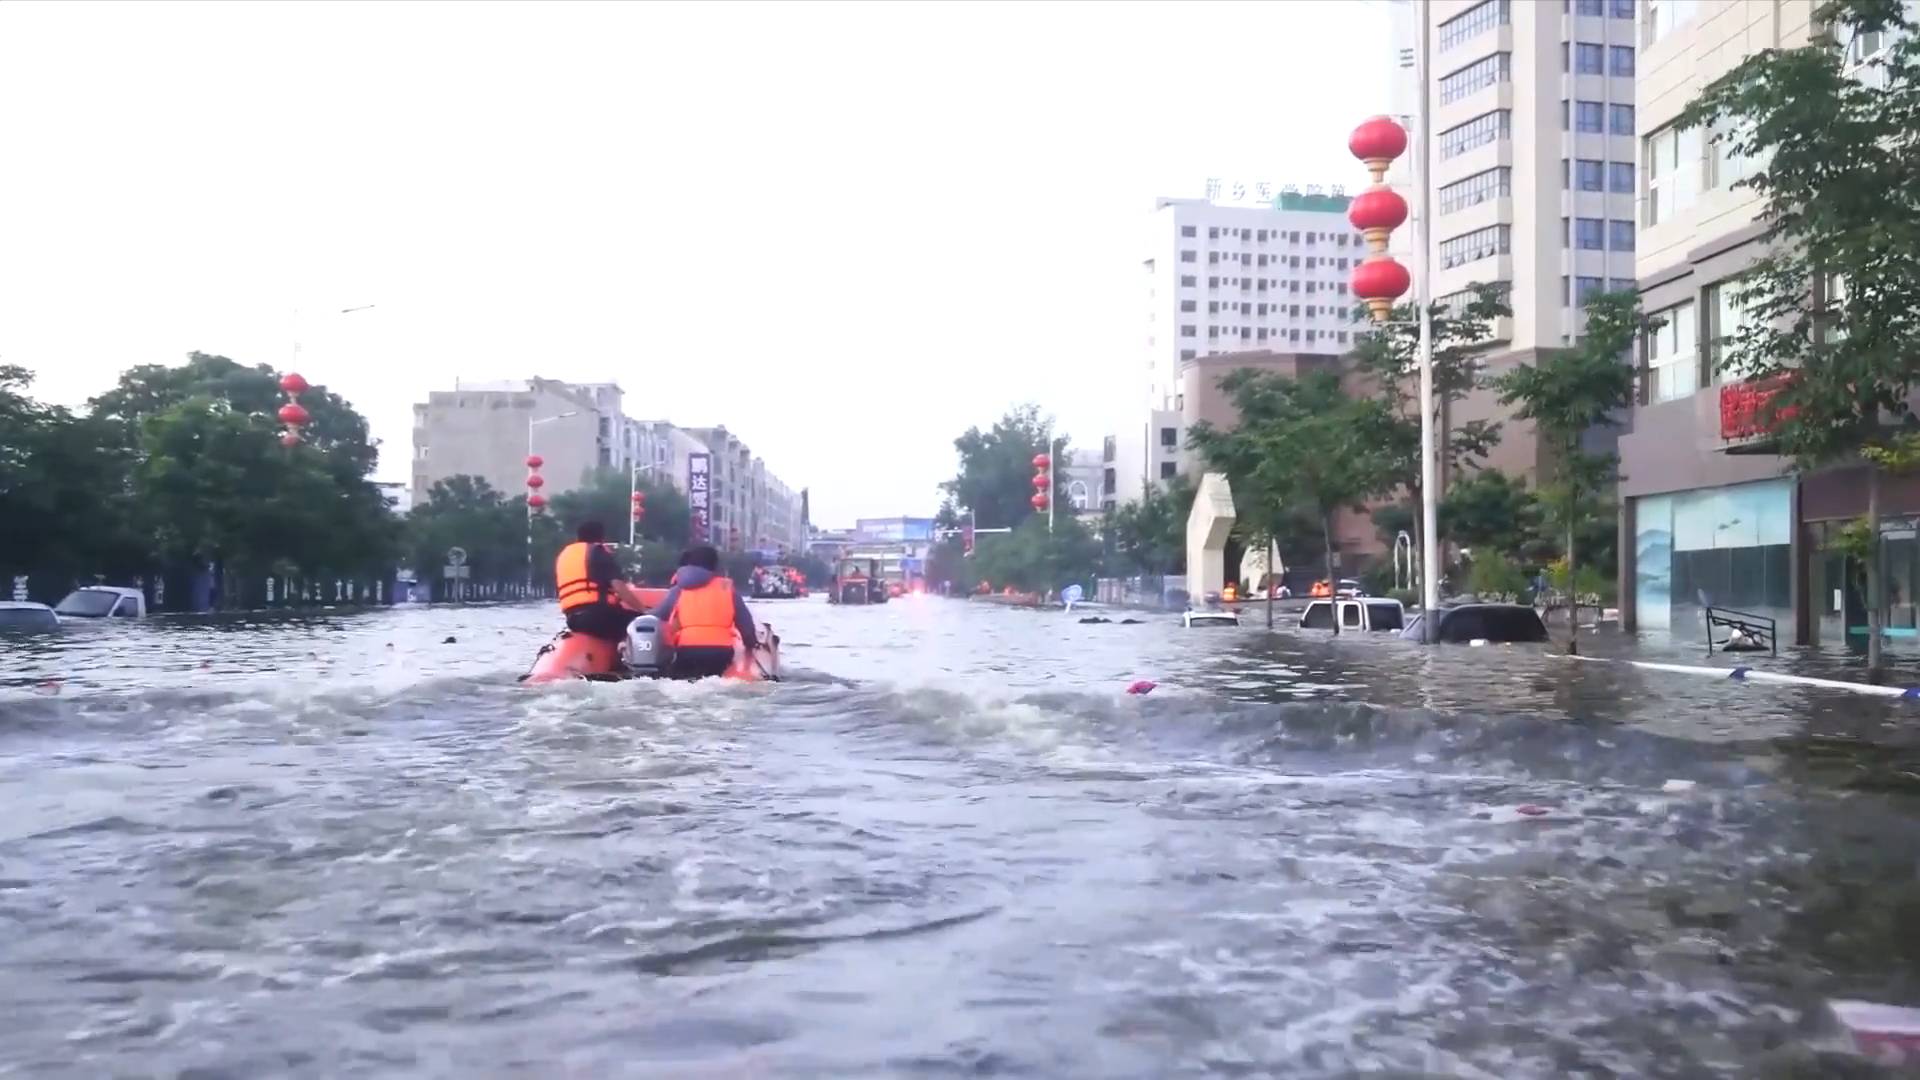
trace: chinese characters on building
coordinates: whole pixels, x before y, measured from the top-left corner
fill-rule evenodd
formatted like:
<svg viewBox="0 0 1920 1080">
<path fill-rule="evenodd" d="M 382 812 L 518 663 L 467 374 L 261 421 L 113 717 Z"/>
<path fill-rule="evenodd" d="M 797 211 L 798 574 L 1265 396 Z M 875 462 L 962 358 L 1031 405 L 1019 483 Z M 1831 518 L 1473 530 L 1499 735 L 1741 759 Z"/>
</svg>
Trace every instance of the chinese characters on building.
<svg viewBox="0 0 1920 1080">
<path fill-rule="evenodd" d="M 698 544 L 710 542 L 710 472 L 711 454 L 696 453 L 688 455 L 688 499 L 691 521 L 692 542 Z"/>
<path fill-rule="evenodd" d="M 1268 181 L 1225 180 L 1210 177 L 1206 182 L 1206 200 L 1219 205 L 1271 205 L 1277 197 L 1284 195 L 1325 195 L 1342 196 L 1346 193 L 1343 185 L 1276 185 Z"/>
</svg>

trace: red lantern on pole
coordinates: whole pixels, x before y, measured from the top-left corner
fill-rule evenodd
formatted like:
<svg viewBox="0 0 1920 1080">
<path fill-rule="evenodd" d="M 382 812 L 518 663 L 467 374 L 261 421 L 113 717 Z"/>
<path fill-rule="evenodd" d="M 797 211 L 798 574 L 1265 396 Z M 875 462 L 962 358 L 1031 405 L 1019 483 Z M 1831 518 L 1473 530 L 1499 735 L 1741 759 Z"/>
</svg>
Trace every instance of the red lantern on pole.
<svg viewBox="0 0 1920 1080">
<path fill-rule="evenodd" d="M 535 491 L 527 496 L 527 505 L 536 513 L 542 510 L 547 504 L 547 499 L 540 492 Z"/>
<path fill-rule="evenodd" d="M 537 470 L 544 466 L 544 459 L 538 455 L 529 455 L 525 460 L 525 465 L 531 470 Z"/>
<path fill-rule="evenodd" d="M 1048 498 L 1044 493 L 1036 492 L 1030 500 L 1031 504 L 1036 511 L 1041 511 L 1045 510 L 1048 504 Z"/>
<path fill-rule="evenodd" d="M 547 503 L 545 496 L 538 490 L 544 486 L 544 477 L 538 472 L 545 461 L 538 455 L 531 454 L 525 459 L 529 472 L 525 482 L 529 492 L 526 500 L 531 514 L 538 514 Z M 529 530 L 531 530 L 531 520 L 529 520 Z"/>
<path fill-rule="evenodd" d="M 636 523 L 643 521 L 645 509 L 645 492 L 635 491 L 631 497 L 631 518 Z"/>
<path fill-rule="evenodd" d="M 525 479 L 526 486 L 531 489 L 538 489 L 544 486 L 544 479 L 539 473 L 532 473 Z"/>
<path fill-rule="evenodd" d="M 1045 452 L 1034 455 L 1032 459 L 1033 466 L 1037 469 L 1045 469 L 1050 467 L 1051 463 L 1051 457 Z"/>
<path fill-rule="evenodd" d="M 311 388 L 308 382 L 298 373 L 289 372 L 280 378 L 278 384 L 286 396 L 286 401 L 277 412 L 277 419 L 286 427 L 280 439 L 282 445 L 290 448 L 298 444 L 302 439 L 301 429 L 311 421 L 311 414 L 297 401 L 298 395 Z"/>
<path fill-rule="evenodd" d="M 1408 145 L 1407 130 L 1387 116 L 1375 116 L 1361 123 L 1350 136 L 1349 149 L 1370 172 L 1374 185 L 1355 199 L 1349 208 L 1349 220 L 1363 234 L 1371 254 L 1353 270 L 1351 280 L 1352 293 L 1364 301 L 1375 322 L 1387 322 L 1395 301 L 1411 288 L 1409 271 L 1386 254 L 1390 233 L 1408 219 L 1406 200 L 1385 185 L 1385 176 L 1393 161 L 1405 153 Z"/>
<path fill-rule="evenodd" d="M 1050 474 L 1044 471 L 1035 474 L 1032 479 L 1034 487 L 1038 490 L 1044 491 L 1050 486 Z"/>
</svg>

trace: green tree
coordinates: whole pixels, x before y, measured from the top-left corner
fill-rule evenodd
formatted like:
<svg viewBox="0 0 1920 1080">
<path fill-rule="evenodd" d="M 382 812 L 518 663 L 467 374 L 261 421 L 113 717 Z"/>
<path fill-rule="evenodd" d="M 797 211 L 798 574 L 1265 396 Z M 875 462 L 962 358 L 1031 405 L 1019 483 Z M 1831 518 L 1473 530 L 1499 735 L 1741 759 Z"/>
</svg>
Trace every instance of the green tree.
<svg viewBox="0 0 1920 1080">
<path fill-rule="evenodd" d="M 1705 131 L 1746 174 L 1741 184 L 1762 197 L 1767 253 L 1743 279 L 1737 298 L 1749 316 L 1725 349 L 1718 367 L 1730 377 L 1778 381 L 1761 422 L 1771 428 L 1779 449 L 1807 470 L 1864 462 L 1868 472 L 1868 534 L 1878 536 L 1882 474 L 1920 464 L 1920 436 L 1909 400 L 1920 377 L 1920 326 L 1912 316 L 1920 302 L 1920 36 L 1901 0 L 1833 0 L 1819 8 L 1820 32 L 1805 48 L 1762 50 L 1710 84 L 1682 115 L 1680 123 Z M 1865 563 L 1868 587 L 1868 668 L 1875 679 L 1884 671 L 1882 631 L 1887 600 L 1879 545 Z"/>
<path fill-rule="evenodd" d="M 1431 304 L 1429 309 L 1434 407 L 1433 426 L 1446 440 L 1440 451 L 1453 471 L 1473 467 L 1501 439 L 1499 422 L 1477 420 L 1442 426 L 1447 407 L 1465 397 L 1481 383 L 1481 363 L 1496 319 L 1512 316 L 1507 284 L 1474 282 L 1465 305 Z M 1386 449 L 1395 460 L 1396 486 L 1405 490 L 1412 508 L 1422 505 L 1421 447 L 1418 385 L 1419 335 L 1417 306 L 1410 302 L 1395 306 L 1387 322 L 1358 337 L 1352 356 L 1356 370 L 1394 419 Z M 1423 550 L 1419 514 L 1413 513 L 1407 527 L 1416 551 Z"/>
<path fill-rule="evenodd" d="M 442 575 L 448 550 L 457 546 L 466 552 L 471 585 L 498 587 L 524 580 L 526 572 L 527 520 L 524 501 L 497 492 L 483 478 L 458 474 L 435 483 L 424 500 L 413 508 L 407 523 L 408 547 L 412 564 L 420 581 L 435 583 L 436 595 L 449 596 Z"/>
<path fill-rule="evenodd" d="M 1044 516 L 1031 515 L 1010 534 L 982 537 L 974 556 L 976 574 L 998 587 L 1011 586 L 1021 591 L 1041 593 L 1079 583 L 1090 593 L 1100 554 L 1100 542 L 1072 515 L 1059 515 L 1051 531 Z"/>
<path fill-rule="evenodd" d="M 1131 572 L 1157 575 L 1176 574 L 1184 570 L 1186 529 L 1196 490 L 1194 482 L 1187 476 L 1177 476 L 1163 484 L 1149 486 L 1140 500 L 1122 505 L 1110 513 L 1101 532 L 1110 543 L 1123 568 Z"/>
<path fill-rule="evenodd" d="M 116 582 L 130 582 L 149 571 L 147 549 L 132 525 L 127 484 L 131 455 L 120 449 L 98 421 L 37 402 L 28 395 L 32 376 L 23 368 L 0 365 L 0 522 L 0 578 L 27 574 L 31 597 L 54 601 L 74 584 L 99 575 Z"/>
<path fill-rule="evenodd" d="M 1245 504 L 1250 535 L 1270 536 L 1279 530 L 1289 510 L 1309 510 L 1318 523 L 1327 578 L 1337 578 L 1332 537 L 1334 516 L 1343 508 L 1363 509 L 1366 502 L 1393 488 L 1400 477 L 1390 435 L 1397 419 L 1380 400 L 1348 396 L 1334 372 L 1314 372 L 1295 379 L 1242 368 L 1222 378 L 1219 385 L 1232 399 L 1237 413 L 1237 425 L 1227 430 L 1203 421 L 1190 428 L 1189 445 L 1206 457 L 1211 467 L 1227 475 L 1235 493 L 1236 509 Z"/>
<path fill-rule="evenodd" d="M 1450 486 L 1439 508 L 1441 531 L 1455 543 L 1473 550 L 1477 559 L 1493 555 L 1525 561 L 1538 556 L 1542 511 L 1538 498 L 1522 482 L 1494 469 L 1475 473 Z"/>
<path fill-rule="evenodd" d="M 1625 291 L 1594 296 L 1585 305 L 1585 333 L 1574 348 L 1544 352 L 1538 363 L 1519 365 L 1494 381 L 1503 405 L 1516 406 L 1515 417 L 1531 420 L 1550 453 L 1553 480 L 1541 487 L 1541 501 L 1548 521 L 1558 527 L 1565 540 L 1564 556 L 1576 582 L 1579 578 L 1576 538 L 1583 524 L 1599 516 L 1602 493 L 1614 482 L 1616 456 L 1585 451 L 1580 443 L 1589 430 L 1618 423 L 1616 417 L 1631 401 L 1634 373 L 1626 359 L 1643 326 L 1636 294 Z M 1578 620 L 1574 594 L 1569 594 L 1569 653 L 1578 653 Z"/>
<path fill-rule="evenodd" d="M 1067 443 L 1064 436 L 1055 436 L 1051 419 L 1042 417 L 1037 406 L 1027 404 L 1010 411 L 985 432 L 974 426 L 954 441 L 960 460 L 958 475 L 942 485 L 957 512 L 971 511 L 978 528 L 1015 527 L 1035 512 L 1030 502 L 1033 495 L 1034 457 L 1047 452 L 1051 440 L 1056 440 L 1059 461 L 1067 460 Z M 1054 477 L 1056 506 L 1065 506 L 1063 478 L 1057 472 Z"/>
<path fill-rule="evenodd" d="M 584 520 L 599 520 L 605 527 L 610 541 L 624 543 L 628 538 L 632 490 L 627 472 L 616 469 L 600 469 L 588 476 L 579 487 L 553 497 L 548 510 L 568 536 Z M 645 512 L 639 525 L 638 536 L 681 548 L 686 546 L 690 532 L 690 510 L 686 498 L 667 481 L 649 476 L 639 478 L 637 490 L 645 493 Z"/>
</svg>

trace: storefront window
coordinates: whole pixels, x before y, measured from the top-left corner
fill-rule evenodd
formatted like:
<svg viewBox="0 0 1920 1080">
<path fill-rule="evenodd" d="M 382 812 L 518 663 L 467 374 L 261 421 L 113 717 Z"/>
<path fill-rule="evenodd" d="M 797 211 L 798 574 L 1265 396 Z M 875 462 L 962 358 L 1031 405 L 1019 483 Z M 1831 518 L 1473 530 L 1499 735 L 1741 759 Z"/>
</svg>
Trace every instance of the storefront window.
<svg viewBox="0 0 1920 1080">
<path fill-rule="evenodd" d="M 1693 633 L 1700 625 L 1699 607 L 1703 599 L 1711 605 L 1763 614 L 1787 622 L 1791 614 L 1791 480 L 1779 480 L 1645 498 L 1636 502 L 1636 598 L 1639 624 L 1645 629 L 1668 628 L 1677 633 Z"/>
</svg>

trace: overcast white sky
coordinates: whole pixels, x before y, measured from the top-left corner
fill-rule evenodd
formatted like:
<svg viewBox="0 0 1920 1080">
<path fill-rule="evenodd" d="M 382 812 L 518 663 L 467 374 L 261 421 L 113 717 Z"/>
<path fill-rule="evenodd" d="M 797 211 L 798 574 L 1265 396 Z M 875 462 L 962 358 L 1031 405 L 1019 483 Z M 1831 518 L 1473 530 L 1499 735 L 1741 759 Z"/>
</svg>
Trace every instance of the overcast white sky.
<svg viewBox="0 0 1920 1080">
<path fill-rule="evenodd" d="M 456 378 L 548 377 L 621 383 L 634 416 L 732 427 L 790 484 L 812 487 L 815 522 L 933 510 L 936 484 L 954 471 L 953 436 L 1025 400 L 1043 404 L 1084 447 L 1138 416 L 1144 355 L 1143 220 L 1157 195 L 1200 196 L 1207 176 L 1361 186 L 1365 175 L 1343 148 L 1353 124 L 1388 107 L 1386 7 L 1360 0 L 1007 3 L 226 2 L 9 2 L 0 12 L 0 359 L 36 370 L 41 397 L 77 405 L 136 362 L 178 362 L 192 349 L 285 366 L 302 309 L 303 374 L 341 392 L 368 416 L 383 445 L 382 479 L 407 477 L 411 403 Z"/>
</svg>

